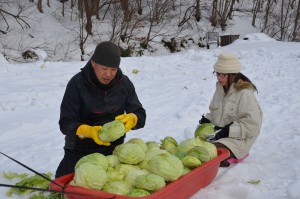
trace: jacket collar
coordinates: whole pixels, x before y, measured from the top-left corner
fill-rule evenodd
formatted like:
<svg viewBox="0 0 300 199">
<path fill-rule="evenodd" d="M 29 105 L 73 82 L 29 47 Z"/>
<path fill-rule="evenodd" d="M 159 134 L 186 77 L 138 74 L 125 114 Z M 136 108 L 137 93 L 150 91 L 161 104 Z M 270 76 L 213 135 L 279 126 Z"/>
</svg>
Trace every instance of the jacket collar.
<svg viewBox="0 0 300 199">
<path fill-rule="evenodd" d="M 254 90 L 254 88 L 253 84 L 249 82 L 243 81 L 240 79 L 237 83 L 233 83 L 229 89 L 227 93 L 227 94 L 231 93 L 235 91 L 239 91 L 245 89 L 250 89 Z M 217 87 L 219 87 L 218 91 L 224 95 L 226 95 L 225 90 L 221 84 L 217 83 Z"/>
</svg>

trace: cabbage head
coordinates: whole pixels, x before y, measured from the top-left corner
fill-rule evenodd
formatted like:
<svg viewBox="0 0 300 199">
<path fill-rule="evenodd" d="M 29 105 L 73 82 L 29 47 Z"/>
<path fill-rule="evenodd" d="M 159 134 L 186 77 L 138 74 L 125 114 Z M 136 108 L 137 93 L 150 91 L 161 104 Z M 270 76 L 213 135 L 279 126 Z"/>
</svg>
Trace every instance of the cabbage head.
<svg viewBox="0 0 300 199">
<path fill-rule="evenodd" d="M 218 156 L 217 149 L 215 145 L 209 142 L 203 141 L 203 146 L 208 150 L 209 154 L 210 160 Z"/>
<path fill-rule="evenodd" d="M 196 157 L 187 155 L 188 156 L 185 156 L 182 160 L 183 165 L 188 168 L 193 169 L 201 165 L 201 161 L 197 158 Z"/>
<path fill-rule="evenodd" d="M 191 149 L 196 146 L 203 146 L 203 141 L 199 138 L 190 138 L 185 140 L 184 140 L 178 145 L 177 149 L 180 153 L 184 155 Z"/>
<path fill-rule="evenodd" d="M 115 120 L 104 124 L 99 132 L 99 136 L 100 140 L 107 142 L 112 142 L 118 139 L 124 135 L 125 133 L 125 127 L 123 123 L 119 120 Z"/>
<path fill-rule="evenodd" d="M 131 185 L 128 183 L 124 181 L 120 180 L 113 180 L 115 181 L 110 181 L 106 184 L 103 186 L 102 191 L 110 193 L 122 195 L 126 195 L 131 189 Z"/>
<path fill-rule="evenodd" d="M 202 146 L 195 146 L 195 147 L 189 150 L 186 154 L 186 155 L 193 156 L 199 159 L 202 163 L 206 162 L 211 159 L 210 156 L 209 152 L 206 147 Z"/>
<path fill-rule="evenodd" d="M 144 151 L 145 153 L 148 149 L 148 148 L 145 142 L 140 138 L 132 138 L 127 142 L 130 143 L 138 144 Z"/>
<path fill-rule="evenodd" d="M 111 167 L 108 167 L 107 171 L 106 172 L 109 179 L 109 181 L 118 180 L 124 180 L 125 176 L 125 174 L 120 172 L 118 169 L 118 171 Z"/>
<path fill-rule="evenodd" d="M 201 140 L 206 141 L 206 136 L 207 134 L 211 134 L 215 132 L 214 125 L 213 127 L 212 123 L 206 123 L 202 124 L 199 124 L 194 133 L 194 137 L 196 138 L 200 138 Z"/>
<path fill-rule="evenodd" d="M 158 148 L 152 148 L 153 149 L 149 149 L 147 152 L 146 150 L 145 157 L 145 158 L 138 164 L 140 168 L 145 169 L 146 169 L 148 165 L 148 161 L 150 160 L 152 156 L 159 154 L 168 154 L 170 153 L 165 150 Z"/>
<path fill-rule="evenodd" d="M 125 196 L 134 197 L 141 197 L 150 195 L 152 194 L 148 191 L 144 189 L 136 188 L 132 188 L 128 194 Z"/>
<path fill-rule="evenodd" d="M 148 162 L 148 165 L 147 169 L 152 173 L 160 176 L 164 178 L 165 181 L 172 181 L 176 180 L 183 175 L 183 167 L 184 167 L 181 160 L 174 156 L 169 154 L 158 154 L 153 156 L 152 156 Z"/>
<path fill-rule="evenodd" d="M 84 187 L 92 189 L 101 190 L 104 185 L 108 182 L 108 177 L 105 170 L 100 166 L 92 163 L 86 162 L 85 162 L 81 164 L 76 168 L 75 169 L 75 173 L 71 184 L 78 186 Z"/>
<path fill-rule="evenodd" d="M 160 149 L 160 144 L 154 141 L 149 141 L 147 142 L 146 143 L 146 144 L 148 148 L 148 150 L 155 148 Z"/>
<path fill-rule="evenodd" d="M 120 162 L 117 156 L 115 155 L 107 155 L 106 158 L 108 163 L 108 167 L 113 167 L 113 168 L 117 166 Z"/>
<path fill-rule="evenodd" d="M 148 174 L 140 175 L 136 178 L 134 186 L 138 188 L 144 189 L 150 191 L 156 191 L 161 189 L 161 188 L 165 187 L 166 184 L 164 180 L 161 176 L 154 174 L 150 173 Z"/>
<path fill-rule="evenodd" d="M 161 139 L 161 148 L 167 151 L 172 154 L 175 154 L 176 153 L 176 149 L 178 145 L 177 141 L 172 137 L 170 136 L 165 137 L 162 141 Z"/>
<path fill-rule="evenodd" d="M 93 153 L 88 155 L 87 155 L 83 157 L 76 163 L 75 168 L 75 169 L 77 168 L 83 163 L 87 162 L 102 166 L 102 168 L 106 171 L 107 167 L 108 169 L 108 164 L 106 156 L 102 155 L 104 154 L 97 153 Z"/>
<path fill-rule="evenodd" d="M 124 174 L 125 177 L 131 170 L 137 170 L 141 169 L 139 167 L 135 165 L 123 164 L 122 163 L 120 164 L 117 166 L 116 166 L 115 170 L 123 174 Z"/>
<path fill-rule="evenodd" d="M 183 175 L 189 174 L 188 173 L 192 170 L 190 168 L 186 167 L 184 167 Z"/>
<path fill-rule="evenodd" d="M 114 149 L 113 154 L 114 155 L 118 156 L 119 159 L 121 163 L 130 164 L 137 164 L 143 160 L 145 156 L 145 152 L 144 151 L 138 144 L 130 143 L 127 142 L 120 145 L 119 145 Z"/>
<path fill-rule="evenodd" d="M 125 180 L 127 182 L 132 185 L 133 185 L 137 177 L 141 175 L 148 174 L 149 172 L 149 171 L 145 169 L 140 170 L 136 169 L 138 170 L 130 170 L 127 174 Z"/>
</svg>

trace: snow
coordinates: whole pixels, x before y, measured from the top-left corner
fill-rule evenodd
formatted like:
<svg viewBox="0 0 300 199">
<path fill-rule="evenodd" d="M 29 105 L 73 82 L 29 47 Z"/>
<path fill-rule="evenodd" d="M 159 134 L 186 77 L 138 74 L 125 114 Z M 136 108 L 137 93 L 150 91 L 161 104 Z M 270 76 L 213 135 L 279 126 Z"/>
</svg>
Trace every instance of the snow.
<svg viewBox="0 0 300 199">
<path fill-rule="evenodd" d="M 212 66 L 221 52 L 233 52 L 239 56 L 242 64 L 242 72 L 251 79 L 258 89 L 257 99 L 264 113 L 263 123 L 259 137 L 250 152 L 250 156 L 241 163 L 225 168 L 219 168 L 217 175 L 211 184 L 195 193 L 190 199 L 210 199 L 220 198 L 225 199 L 263 199 L 267 198 L 278 199 L 300 199 L 300 193 L 300 154 L 299 150 L 300 132 L 298 126 L 300 111 L 300 82 L 299 78 L 300 70 L 300 43 L 291 43 L 276 41 L 261 33 L 252 33 L 244 36 L 249 40 L 237 39 L 233 44 L 208 50 L 204 49 L 193 50 L 162 56 L 122 58 L 121 69 L 133 82 L 140 100 L 147 112 L 147 119 L 145 128 L 129 132 L 126 139 L 138 137 L 146 141 L 159 141 L 166 136 L 172 136 L 179 142 L 192 136 L 202 114 L 207 112 L 210 101 L 214 92 L 216 79 L 212 74 L 213 70 Z M 66 85 L 70 78 L 80 70 L 87 62 L 45 62 L 41 60 L 34 63 L 10 64 L 0 55 L 0 124 L 1 128 L 0 151 L 14 158 L 39 172 L 50 172 L 54 175 L 56 169 L 63 156 L 64 137 L 61 133 L 58 125 L 60 104 Z M 0 163 L 0 172 L 6 171 L 32 173 L 1 154 Z M 8 198 L 5 194 L 8 188 L 0 187 L 0 198 Z M 0 173 L 0 183 L 12 184 L 15 182 L 7 180 Z M 40 57 L 46 57 L 45 52 L 41 52 Z M 140 70 L 137 74 L 132 73 L 134 69 Z M 258 184 L 249 183 L 260 180 Z"/>
</svg>

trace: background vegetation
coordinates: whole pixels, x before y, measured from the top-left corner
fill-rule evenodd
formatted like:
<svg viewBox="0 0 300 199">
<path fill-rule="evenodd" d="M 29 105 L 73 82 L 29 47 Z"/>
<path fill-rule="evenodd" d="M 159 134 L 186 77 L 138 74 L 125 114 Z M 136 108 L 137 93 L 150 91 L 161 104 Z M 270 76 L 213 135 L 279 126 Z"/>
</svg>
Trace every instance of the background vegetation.
<svg viewBox="0 0 300 199">
<path fill-rule="evenodd" d="M 167 52 L 176 52 L 194 47 L 206 47 L 208 38 L 206 33 L 215 32 L 223 36 L 232 23 L 236 13 L 241 13 L 249 18 L 252 26 L 256 28 L 257 32 L 262 32 L 278 40 L 296 42 L 300 42 L 300 0 L 170 0 L 51 0 L 0 0 L 0 51 L 7 60 L 17 62 L 38 59 L 33 51 L 42 50 L 47 55 L 45 59 L 55 61 L 67 61 L 76 59 L 87 60 L 99 41 L 108 40 L 112 41 L 120 46 L 122 50 L 122 56 L 137 56 L 160 53 L 161 46 Z"/>
</svg>

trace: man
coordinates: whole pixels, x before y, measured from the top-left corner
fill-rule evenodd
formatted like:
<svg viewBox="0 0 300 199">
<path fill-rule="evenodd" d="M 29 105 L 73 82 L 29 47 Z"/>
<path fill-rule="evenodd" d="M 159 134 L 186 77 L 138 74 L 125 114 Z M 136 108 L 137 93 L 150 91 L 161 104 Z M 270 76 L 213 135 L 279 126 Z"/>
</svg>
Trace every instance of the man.
<svg viewBox="0 0 300 199">
<path fill-rule="evenodd" d="M 106 122 L 110 122 L 116 119 L 120 119 L 124 124 L 127 132 L 133 129 L 138 129 L 144 127 L 146 118 L 146 113 L 136 94 L 134 86 L 127 76 L 123 75 L 119 67 L 120 63 L 120 50 L 118 46 L 111 42 L 106 41 L 99 44 L 96 48 L 90 60 L 80 72 L 71 78 L 67 85 L 66 90 L 61 105 L 61 110 L 59 124 L 61 132 L 65 135 L 65 144 L 64 149 L 65 153 L 63 158 L 57 169 L 55 178 L 74 172 L 75 165 L 80 158 L 89 154 L 97 152 L 106 155 L 110 155 L 116 146 L 123 143 L 126 135 L 111 143 L 101 141 L 98 136 L 98 132 Z"/>
</svg>

